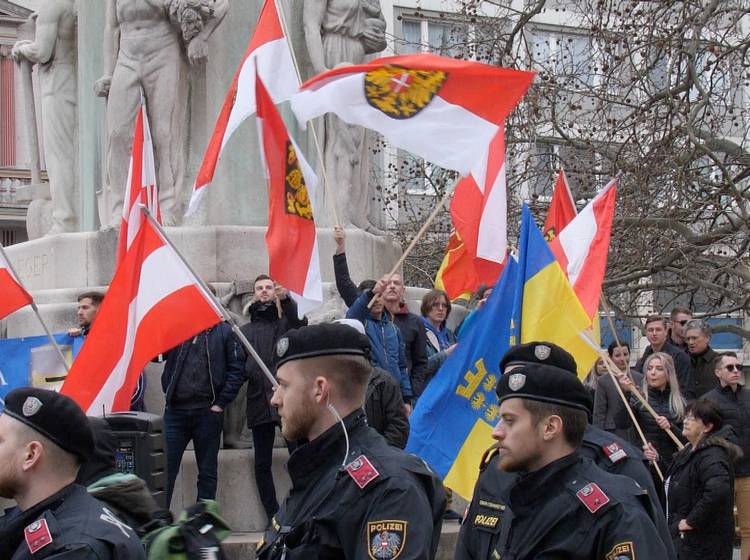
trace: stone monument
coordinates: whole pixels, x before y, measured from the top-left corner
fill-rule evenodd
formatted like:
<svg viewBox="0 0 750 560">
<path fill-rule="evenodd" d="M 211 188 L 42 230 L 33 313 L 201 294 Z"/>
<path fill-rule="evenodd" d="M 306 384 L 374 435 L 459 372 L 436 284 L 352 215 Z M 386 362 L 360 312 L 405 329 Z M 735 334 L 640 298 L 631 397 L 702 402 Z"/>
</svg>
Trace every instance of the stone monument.
<svg viewBox="0 0 750 560">
<path fill-rule="evenodd" d="M 383 51 L 386 46 L 385 32 L 386 26 L 378 0 L 305 0 L 303 18 L 306 43 L 314 73 L 320 73 L 344 64 L 362 64 L 367 55 Z M 370 192 L 369 187 L 369 149 L 365 128 L 349 125 L 333 114 L 324 116 L 323 139 L 324 162 L 327 175 L 327 195 L 332 196 L 343 227 L 348 228 L 354 226 L 370 232 L 381 234 L 380 230 L 371 224 L 369 217 Z"/>
<path fill-rule="evenodd" d="M 227 13 L 228 0 L 107 0 L 106 22 L 104 40 L 104 76 L 93 85 L 97 94 L 107 98 L 107 120 L 108 134 L 105 169 L 106 213 L 102 218 L 102 225 L 116 227 L 120 222 L 133 138 L 133 124 L 141 99 L 145 99 L 151 127 L 162 218 L 165 225 L 176 225 L 182 218 L 184 201 L 186 134 L 188 98 L 188 64 L 195 65 L 205 62 L 208 52 L 208 39 Z"/>
<path fill-rule="evenodd" d="M 48 172 L 51 201 L 51 227 L 48 234 L 78 231 L 76 164 L 78 144 L 77 109 L 77 25 L 76 0 L 49 0 L 41 5 L 36 20 L 36 31 L 34 40 L 22 40 L 15 44 L 12 53 L 13 59 L 37 65 L 40 84 L 43 126 L 44 155 Z M 33 91 L 26 91 L 25 95 L 33 97 Z M 35 151 L 39 146 L 32 146 Z"/>
</svg>

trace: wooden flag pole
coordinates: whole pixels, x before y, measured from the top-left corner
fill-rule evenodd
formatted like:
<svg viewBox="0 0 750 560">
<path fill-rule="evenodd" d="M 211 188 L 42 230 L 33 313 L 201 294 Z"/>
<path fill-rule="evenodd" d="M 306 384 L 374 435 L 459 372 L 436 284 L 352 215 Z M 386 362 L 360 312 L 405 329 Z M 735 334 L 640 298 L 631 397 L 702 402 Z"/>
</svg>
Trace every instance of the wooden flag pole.
<svg viewBox="0 0 750 560">
<path fill-rule="evenodd" d="M 234 333 L 259 366 L 274 388 L 278 386 L 278 382 L 247 338 L 241 331 L 235 320 L 224 307 L 219 300 L 208 287 L 201 277 L 197 274 L 166 234 L 160 224 L 156 221 L 148 208 L 142 204 L 138 204 L 149 221 L 158 232 L 163 239 L 175 253 L 195 279 L 200 286 L 205 295 L 209 298 L 218 312 L 231 327 Z"/>
<path fill-rule="evenodd" d="M 29 304 L 41 325 L 46 335 L 54 348 L 64 367 L 66 372 L 69 372 L 70 368 L 60 347 L 42 317 L 35 302 L 32 300 Z M 7 263 L 10 271 L 16 282 L 25 290 L 26 290 L 22 283 L 5 251 L 1 243 L 0 246 L 0 252 L 3 258 Z"/>
</svg>

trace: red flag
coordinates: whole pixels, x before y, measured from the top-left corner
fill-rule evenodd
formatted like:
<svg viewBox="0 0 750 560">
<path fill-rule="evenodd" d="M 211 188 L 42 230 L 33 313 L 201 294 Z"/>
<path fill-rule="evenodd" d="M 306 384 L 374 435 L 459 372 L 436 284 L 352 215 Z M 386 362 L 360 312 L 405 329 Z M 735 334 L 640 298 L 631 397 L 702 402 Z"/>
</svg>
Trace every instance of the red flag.
<svg viewBox="0 0 750 560">
<path fill-rule="evenodd" d="M 0 319 L 1 319 L 21 308 L 32 303 L 32 298 L 28 292 L 23 288 L 18 280 L 13 273 L 9 262 L 1 245 L 0 247 Z"/>
<path fill-rule="evenodd" d="M 119 235 L 117 257 L 116 262 L 120 263 L 138 232 L 144 216 L 140 205 L 146 206 L 158 222 L 161 223 L 154 157 L 154 152 L 145 103 L 142 103 L 136 118 L 133 146 L 130 163 L 128 178 L 126 186 L 121 224 Z"/>
<path fill-rule="evenodd" d="M 63 385 L 61 392 L 73 398 L 86 413 L 99 415 L 103 412 L 125 411 L 129 409 L 131 396 L 139 375 L 151 359 L 221 321 L 222 314 L 179 256 L 167 243 L 146 217 L 128 252 L 116 270 L 109 289 L 90 332 Z"/>
<path fill-rule="evenodd" d="M 457 231 L 454 230 L 449 238 L 445 256 L 435 279 L 435 288 L 445 290 L 451 300 L 462 298 L 467 299 L 482 286 L 494 286 L 504 266 L 505 265 L 472 256 Z"/>
<path fill-rule="evenodd" d="M 194 212 L 203 193 L 213 179 L 217 163 L 222 149 L 233 133 L 242 122 L 256 111 L 255 77 L 256 69 L 266 85 L 273 100 L 278 103 L 288 100 L 298 89 L 299 81 L 292 56 L 274 0 L 265 0 L 254 32 L 230 86 L 197 175 L 187 214 Z"/>
<path fill-rule="evenodd" d="M 606 269 L 617 191 L 617 179 L 613 179 L 550 243 L 550 247 L 566 273 L 582 305 L 591 318 L 597 311 Z"/>
<path fill-rule="evenodd" d="M 269 273 L 272 278 L 287 288 L 297 302 L 300 316 L 322 303 L 322 288 L 315 222 L 311 200 L 317 179 L 301 152 L 289 135 L 282 119 L 258 74 L 255 85 L 257 112 L 261 141 L 269 188 L 269 216 L 266 242 L 269 254 Z"/>
<path fill-rule="evenodd" d="M 542 231 L 545 237 L 548 241 L 557 236 L 576 216 L 577 212 L 571 191 L 563 169 L 561 168 L 556 181 L 551 201 Z"/>
</svg>

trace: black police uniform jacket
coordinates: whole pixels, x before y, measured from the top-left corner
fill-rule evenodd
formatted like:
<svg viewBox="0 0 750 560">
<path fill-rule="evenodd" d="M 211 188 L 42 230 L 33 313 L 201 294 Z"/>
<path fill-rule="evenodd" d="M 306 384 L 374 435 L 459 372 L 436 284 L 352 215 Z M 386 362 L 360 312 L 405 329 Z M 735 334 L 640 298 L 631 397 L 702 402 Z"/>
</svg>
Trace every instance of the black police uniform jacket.
<svg viewBox="0 0 750 560">
<path fill-rule="evenodd" d="M 446 495 L 437 476 L 419 459 L 387 444 L 386 440 L 367 425 L 364 413 L 360 409 L 343 419 L 350 439 L 350 452 L 342 468 L 346 451 L 344 434 L 340 424 L 335 425 L 319 437 L 295 450 L 288 462 L 288 469 L 292 482 L 290 493 L 265 534 L 256 557 L 263 560 L 369 559 L 382 560 L 398 559 L 405 560 L 434 558 L 439 540 Z"/>
<path fill-rule="evenodd" d="M 7 510 L 5 516 L 0 519 L 0 538 L 21 540 L 12 556 L 9 560 L 35 560 L 39 559 L 62 560 L 146 560 L 146 555 L 138 537 L 132 529 L 118 518 L 101 502 L 90 496 L 84 487 L 72 483 L 44 502 L 49 506 L 32 516 L 28 515 L 36 506 L 22 513 L 17 507 Z M 17 523 L 24 517 L 22 525 Z"/>
<path fill-rule="evenodd" d="M 527 560 L 533 559 L 632 560 L 636 558 L 675 559 L 672 547 L 665 544 L 669 539 L 668 535 L 660 535 L 652 520 L 662 514 L 653 509 L 653 505 L 643 490 L 632 479 L 606 472 L 578 452 L 556 461 L 536 472 L 524 475 L 503 472 L 498 466 L 499 456 L 494 449 L 494 454 L 484 463 L 471 505 L 461 528 L 455 560 L 480 559 Z"/>
</svg>

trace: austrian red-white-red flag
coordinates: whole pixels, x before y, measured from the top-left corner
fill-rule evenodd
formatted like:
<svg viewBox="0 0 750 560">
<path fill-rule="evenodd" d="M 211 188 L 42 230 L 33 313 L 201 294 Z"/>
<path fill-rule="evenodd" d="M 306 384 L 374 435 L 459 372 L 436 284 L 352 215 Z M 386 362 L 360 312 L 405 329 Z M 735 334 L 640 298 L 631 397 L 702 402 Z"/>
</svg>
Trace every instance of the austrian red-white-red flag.
<svg viewBox="0 0 750 560">
<path fill-rule="evenodd" d="M 566 272 L 572 286 L 589 317 L 594 317 L 597 313 L 602 286 L 605 274 L 617 193 L 617 180 L 613 179 L 549 244 L 556 258 Z"/>
<path fill-rule="evenodd" d="M 0 248 L 0 319 L 1 319 L 21 308 L 32 303 L 32 298 L 28 292 L 23 288 L 13 272 L 12 268 L 1 245 Z"/>
<path fill-rule="evenodd" d="M 255 79 L 256 71 L 261 77 L 275 103 L 280 103 L 289 99 L 299 89 L 299 78 L 296 71 L 292 56 L 274 0 L 265 0 L 254 32 L 234 77 L 226 97 L 196 177 L 187 215 L 194 213 L 207 187 L 213 179 L 220 154 L 230 137 L 243 121 L 256 111 Z"/>
<path fill-rule="evenodd" d="M 150 360 L 221 321 L 222 314 L 180 257 L 168 244 L 145 216 L 141 227 L 125 257 L 118 267 L 91 330 L 60 391 L 71 397 L 90 415 L 128 410 L 137 379 Z"/>
<path fill-rule="evenodd" d="M 366 64 L 342 67 L 325 72 L 307 81 L 291 99 L 292 107 L 298 119 L 303 123 L 330 111 L 348 123 L 363 126 L 381 133 L 391 144 L 444 168 L 456 170 L 465 175 L 472 171 L 487 153 L 488 147 L 510 113 L 526 92 L 534 77 L 534 73 L 497 67 L 475 62 L 459 60 L 430 54 L 412 54 L 378 59 Z"/>
<path fill-rule="evenodd" d="M 553 239 L 577 216 L 577 211 L 573 197 L 564 170 L 561 168 L 555 184 L 551 201 L 542 231 L 546 239 L 549 241 Z"/>
<path fill-rule="evenodd" d="M 315 222 L 312 204 L 317 178 L 296 144 L 290 136 L 279 113 L 265 87 L 259 75 L 256 85 L 258 127 L 268 182 L 269 201 L 268 228 L 265 237 L 269 255 L 269 274 L 277 282 L 287 288 L 297 303 L 300 316 L 320 305 L 322 301 L 322 287 Z"/>
<path fill-rule="evenodd" d="M 140 205 L 146 206 L 160 224 L 161 218 L 154 158 L 154 152 L 145 103 L 142 103 L 136 117 L 133 146 L 131 157 L 123 207 L 116 262 L 121 262 L 139 230 L 144 217 Z"/>
</svg>

